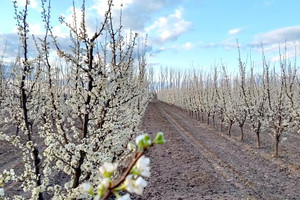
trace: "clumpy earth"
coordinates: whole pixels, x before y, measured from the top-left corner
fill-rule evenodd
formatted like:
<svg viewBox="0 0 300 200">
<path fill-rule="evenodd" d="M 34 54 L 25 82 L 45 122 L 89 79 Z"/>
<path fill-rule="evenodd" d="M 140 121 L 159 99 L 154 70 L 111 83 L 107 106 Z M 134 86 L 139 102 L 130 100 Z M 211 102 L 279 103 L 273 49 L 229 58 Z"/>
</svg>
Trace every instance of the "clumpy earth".
<svg viewBox="0 0 300 200">
<path fill-rule="evenodd" d="M 285 141 L 280 143 L 280 158 L 272 158 L 272 139 L 265 133 L 261 134 L 261 143 L 262 147 L 258 150 L 255 146 L 255 135 L 247 124 L 245 128 L 245 142 L 239 142 L 239 128 L 234 126 L 231 137 L 227 137 L 227 130 L 221 131 L 217 121 L 216 127 L 202 123 L 184 112 L 178 108 L 166 104 L 158 101 L 154 101 L 149 104 L 142 122 L 140 128 L 151 135 L 153 139 L 157 132 L 161 131 L 165 133 L 166 144 L 153 147 L 146 154 L 151 160 L 151 176 L 147 179 L 148 185 L 145 189 L 143 196 L 131 195 L 132 199 L 137 200 L 167 200 L 226 199 L 230 200 L 241 199 L 292 200 L 300 200 L 300 136 L 295 132 L 284 133 Z M 14 168 L 22 171 L 21 152 L 4 142 L 0 142 L 0 172 L 7 168 Z M 20 193 L 18 185 L 9 184 L 7 194 Z M 60 176 L 57 181 L 64 179 Z"/>
</svg>

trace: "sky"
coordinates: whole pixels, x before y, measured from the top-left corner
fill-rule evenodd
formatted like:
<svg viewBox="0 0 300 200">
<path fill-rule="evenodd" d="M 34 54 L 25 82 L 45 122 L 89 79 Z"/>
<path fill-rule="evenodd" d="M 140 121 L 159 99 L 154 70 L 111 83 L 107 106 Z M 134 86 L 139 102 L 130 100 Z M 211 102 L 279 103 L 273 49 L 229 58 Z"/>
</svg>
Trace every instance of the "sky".
<svg viewBox="0 0 300 200">
<path fill-rule="evenodd" d="M 124 29 L 139 33 L 143 35 L 148 35 L 148 48 L 147 57 L 148 65 L 154 68 L 167 67 L 173 67 L 182 69 L 195 68 L 207 69 L 216 64 L 222 63 L 233 71 L 237 69 L 238 59 L 237 41 L 238 39 L 243 60 L 250 58 L 260 67 L 262 57 L 261 42 L 268 61 L 275 64 L 279 57 L 279 47 L 282 52 L 286 45 L 287 55 L 291 60 L 300 55 L 300 0 L 294 0 L 114 0 L 113 12 L 117 22 L 121 3 L 123 7 L 123 14 L 122 21 Z M 14 8 L 11 0 L 1 0 L 0 15 L 1 22 L 0 29 L 0 55 L 3 51 L 6 43 L 5 59 L 9 60 L 16 56 L 20 45 L 16 33 L 16 22 L 14 18 Z M 72 0 L 52 0 L 52 6 L 51 22 L 55 35 L 62 39 L 68 37 L 69 33 L 59 22 L 58 17 L 62 14 L 67 20 L 71 20 L 72 12 Z M 106 0 L 86 0 L 87 19 L 88 31 L 91 36 L 101 19 L 106 8 Z M 41 0 L 31 0 L 29 12 L 29 20 L 30 34 L 43 35 L 43 26 L 41 18 Z M 81 1 L 75 0 L 75 7 L 80 11 Z M 20 9 L 24 4 L 25 0 L 17 0 Z"/>
</svg>

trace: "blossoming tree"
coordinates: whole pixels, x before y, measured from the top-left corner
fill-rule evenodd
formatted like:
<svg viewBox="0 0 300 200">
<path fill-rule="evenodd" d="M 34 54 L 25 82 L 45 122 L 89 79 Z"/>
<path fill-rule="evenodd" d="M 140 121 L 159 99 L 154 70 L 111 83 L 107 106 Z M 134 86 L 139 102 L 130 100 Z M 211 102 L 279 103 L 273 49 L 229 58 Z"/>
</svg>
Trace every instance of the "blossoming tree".
<svg viewBox="0 0 300 200">
<path fill-rule="evenodd" d="M 129 166 L 123 161 L 131 157 L 132 151 L 127 149 L 128 143 L 141 133 L 137 128 L 151 96 L 148 89 L 148 82 L 151 78 L 147 72 L 145 56 L 146 42 L 140 42 L 138 34 L 130 32 L 126 35 L 122 33 L 122 26 L 120 21 L 119 27 L 115 28 L 112 14 L 113 0 L 108 0 L 108 7 L 102 22 L 93 35 L 89 36 L 87 32 L 85 0 L 83 0 L 80 12 L 75 6 L 73 1 L 73 22 L 66 21 L 64 17 L 60 17 L 60 22 L 68 28 L 70 33 L 69 43 L 71 44 L 69 49 L 64 49 L 51 28 L 51 0 L 41 0 L 42 6 L 42 19 L 45 25 L 44 37 L 33 36 L 33 40 L 38 53 L 29 53 L 31 39 L 27 20 L 29 12 L 28 8 L 30 1 L 26 0 L 25 7 L 21 10 L 15 1 L 15 13 L 21 45 L 21 56 L 16 59 L 16 67 L 11 73 L 13 78 L 9 83 L 9 89 L 1 107 L 1 114 L 5 122 L 4 126 L 16 128 L 16 134 L 8 133 L 1 133 L 0 138 L 9 142 L 21 150 L 23 157 L 24 171 L 20 174 L 15 174 L 13 170 L 3 172 L 0 184 L 1 189 L 0 194 L 4 194 L 3 183 L 12 179 L 20 183 L 24 192 L 14 195 L 13 199 L 75 199 L 89 194 L 97 198 L 108 198 L 112 193 L 121 198 L 114 190 L 125 189 L 129 192 L 141 194 L 147 182 L 139 175 L 149 177 L 149 159 L 142 156 L 145 150 L 156 143 L 163 143 L 162 134 L 158 134 L 157 138 L 152 142 L 148 136 L 143 136 L 137 140 L 138 151 L 133 158 L 134 163 Z M 125 178 L 117 176 L 122 171 L 116 169 L 117 165 L 112 163 L 118 163 L 118 167 L 130 169 L 126 174 Z M 87 194 L 83 190 L 88 186 L 98 188 Z M 58 56 L 54 59 L 60 62 L 54 62 L 52 54 L 55 50 Z M 81 13 L 82 18 L 78 19 L 76 11 Z M 57 182 L 57 176 L 64 176 L 61 180 Z M 117 183 L 111 183 L 116 178 Z"/>
</svg>

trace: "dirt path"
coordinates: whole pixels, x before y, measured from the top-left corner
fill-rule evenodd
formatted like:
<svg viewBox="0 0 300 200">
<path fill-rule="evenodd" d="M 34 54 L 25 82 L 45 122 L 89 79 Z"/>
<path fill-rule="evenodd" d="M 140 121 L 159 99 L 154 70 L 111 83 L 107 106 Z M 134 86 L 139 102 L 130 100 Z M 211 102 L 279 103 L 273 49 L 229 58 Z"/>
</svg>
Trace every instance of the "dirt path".
<svg viewBox="0 0 300 200">
<path fill-rule="evenodd" d="M 245 144 L 241 144 L 232 139 L 227 138 L 203 124 L 191 118 L 177 109 L 159 102 L 152 102 L 149 106 L 142 124 L 142 127 L 149 133 L 155 133 L 159 131 L 163 131 L 167 140 L 166 145 L 156 147 L 148 154 L 151 157 L 152 175 L 143 197 L 134 199 L 271 199 L 300 199 L 300 172 L 296 170 L 292 171 L 289 167 L 279 160 L 272 160 L 266 155 L 258 150 L 251 148 Z"/>
</svg>

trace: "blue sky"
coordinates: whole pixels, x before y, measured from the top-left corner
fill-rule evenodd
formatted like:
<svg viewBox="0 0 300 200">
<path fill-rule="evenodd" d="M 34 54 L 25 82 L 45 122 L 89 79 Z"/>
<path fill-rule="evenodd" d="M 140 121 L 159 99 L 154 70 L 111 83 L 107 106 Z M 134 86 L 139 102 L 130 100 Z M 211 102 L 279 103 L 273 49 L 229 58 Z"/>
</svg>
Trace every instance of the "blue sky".
<svg viewBox="0 0 300 200">
<path fill-rule="evenodd" d="M 252 59 L 259 65 L 261 58 L 260 42 L 263 42 L 268 61 L 278 61 L 278 48 L 286 41 L 288 56 L 292 59 L 295 55 L 294 48 L 298 48 L 297 55 L 300 55 L 300 0 L 294 0 L 115 0 L 115 6 L 113 11 L 117 16 L 119 12 L 120 4 L 124 4 L 123 19 L 123 24 L 126 29 L 149 35 L 148 45 L 151 49 L 148 53 L 148 63 L 154 67 L 169 66 L 180 68 L 199 67 L 208 68 L 221 61 L 230 68 L 236 69 L 238 55 L 236 45 L 236 39 L 240 43 L 243 59 L 251 54 Z M 0 15 L 1 22 L 0 29 L 0 54 L 6 41 L 7 43 L 7 57 L 11 58 L 16 54 L 18 46 L 15 35 L 16 31 L 13 5 L 10 0 L 1 0 Z M 72 0 L 52 0 L 52 25 L 58 37 L 65 38 L 68 34 L 58 21 L 58 16 L 62 14 L 70 18 Z M 89 30 L 91 34 L 103 14 L 106 0 L 86 0 L 87 4 Z M 32 33 L 39 36 L 44 32 L 40 17 L 40 0 L 31 0 L 31 4 L 29 16 L 29 23 Z M 18 0 L 20 7 L 24 4 L 24 0 Z M 76 0 L 76 4 L 80 10 L 80 0 Z"/>
</svg>

